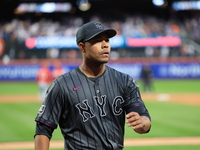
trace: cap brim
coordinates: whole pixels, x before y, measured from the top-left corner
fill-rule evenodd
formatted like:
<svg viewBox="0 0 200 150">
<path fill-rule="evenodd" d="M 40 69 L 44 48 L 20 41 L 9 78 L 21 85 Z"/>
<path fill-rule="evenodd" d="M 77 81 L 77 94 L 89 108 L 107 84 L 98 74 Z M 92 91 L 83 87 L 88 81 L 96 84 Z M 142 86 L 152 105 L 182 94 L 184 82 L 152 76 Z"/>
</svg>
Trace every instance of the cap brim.
<svg viewBox="0 0 200 150">
<path fill-rule="evenodd" d="M 109 38 L 115 37 L 114 36 L 118 33 L 113 29 L 105 29 L 105 30 L 98 32 L 95 34 L 84 40 L 83 42 L 87 41 L 102 33 L 105 33 L 103 32 L 107 33 Z"/>
</svg>

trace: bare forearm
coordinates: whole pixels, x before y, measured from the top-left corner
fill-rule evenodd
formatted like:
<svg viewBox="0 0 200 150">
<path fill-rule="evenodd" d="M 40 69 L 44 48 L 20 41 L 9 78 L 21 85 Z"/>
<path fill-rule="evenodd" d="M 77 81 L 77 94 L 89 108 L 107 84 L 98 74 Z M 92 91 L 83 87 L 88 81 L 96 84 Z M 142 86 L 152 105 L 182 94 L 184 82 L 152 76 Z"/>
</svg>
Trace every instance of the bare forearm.
<svg viewBox="0 0 200 150">
<path fill-rule="evenodd" d="M 35 150 L 49 150 L 49 138 L 47 136 L 43 135 L 36 135 L 35 138 Z"/>
</svg>

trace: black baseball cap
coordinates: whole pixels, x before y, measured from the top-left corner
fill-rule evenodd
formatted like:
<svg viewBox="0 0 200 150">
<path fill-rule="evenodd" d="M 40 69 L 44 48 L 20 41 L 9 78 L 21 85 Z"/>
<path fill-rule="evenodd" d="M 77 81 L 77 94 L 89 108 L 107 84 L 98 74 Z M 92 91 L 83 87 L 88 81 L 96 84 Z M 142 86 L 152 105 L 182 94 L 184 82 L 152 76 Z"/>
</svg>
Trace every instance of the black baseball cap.
<svg viewBox="0 0 200 150">
<path fill-rule="evenodd" d="M 108 34 L 109 38 L 113 37 L 115 36 L 117 32 L 113 29 L 109 29 L 105 27 L 102 23 L 96 21 L 92 21 L 83 25 L 82 26 L 77 32 L 76 35 L 76 41 L 78 45 L 80 42 L 84 42 L 89 40 L 101 33 L 106 32 Z"/>
</svg>

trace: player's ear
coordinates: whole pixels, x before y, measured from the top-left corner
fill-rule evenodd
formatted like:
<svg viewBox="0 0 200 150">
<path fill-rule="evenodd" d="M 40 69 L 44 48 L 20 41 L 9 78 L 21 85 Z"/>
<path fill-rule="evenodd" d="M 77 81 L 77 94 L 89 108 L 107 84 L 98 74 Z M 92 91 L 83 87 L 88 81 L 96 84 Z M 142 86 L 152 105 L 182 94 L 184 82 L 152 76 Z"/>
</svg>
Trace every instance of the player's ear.
<svg viewBox="0 0 200 150">
<path fill-rule="evenodd" d="M 78 44 L 78 46 L 82 53 L 85 53 L 85 44 L 81 42 Z"/>
</svg>

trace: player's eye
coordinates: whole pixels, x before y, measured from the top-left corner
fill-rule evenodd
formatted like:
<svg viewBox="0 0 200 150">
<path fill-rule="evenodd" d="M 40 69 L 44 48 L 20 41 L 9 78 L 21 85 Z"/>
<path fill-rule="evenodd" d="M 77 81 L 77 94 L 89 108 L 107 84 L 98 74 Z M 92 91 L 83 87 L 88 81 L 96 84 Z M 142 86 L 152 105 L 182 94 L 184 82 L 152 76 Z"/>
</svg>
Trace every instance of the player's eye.
<svg viewBox="0 0 200 150">
<path fill-rule="evenodd" d="M 97 39 L 96 42 L 101 42 L 106 41 L 104 42 L 109 42 L 109 39 Z"/>
<path fill-rule="evenodd" d="M 92 45 L 93 44 L 103 42 L 103 41 L 108 43 L 109 42 L 109 38 L 104 39 L 106 38 L 95 38 L 89 41 Z"/>
<path fill-rule="evenodd" d="M 111 40 L 107 39 L 104 41 L 108 42 Z"/>
<path fill-rule="evenodd" d="M 98 39 L 94 41 L 97 43 L 103 41 Z"/>
</svg>

